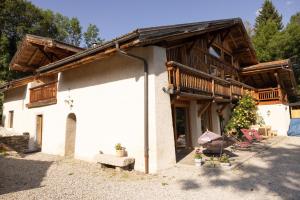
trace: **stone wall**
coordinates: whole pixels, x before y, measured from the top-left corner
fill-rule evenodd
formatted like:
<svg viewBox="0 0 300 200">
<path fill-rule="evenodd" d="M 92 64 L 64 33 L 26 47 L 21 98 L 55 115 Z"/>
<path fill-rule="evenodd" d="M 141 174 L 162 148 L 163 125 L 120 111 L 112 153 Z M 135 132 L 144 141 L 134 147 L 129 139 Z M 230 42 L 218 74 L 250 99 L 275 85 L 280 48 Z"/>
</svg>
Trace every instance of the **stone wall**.
<svg viewBox="0 0 300 200">
<path fill-rule="evenodd" d="M 14 150 L 18 152 L 26 152 L 24 151 L 28 150 L 29 136 L 29 134 L 27 133 L 23 133 L 23 135 L 5 136 L 1 137 L 0 135 L 0 143 L 3 143 L 8 146 Z"/>
</svg>

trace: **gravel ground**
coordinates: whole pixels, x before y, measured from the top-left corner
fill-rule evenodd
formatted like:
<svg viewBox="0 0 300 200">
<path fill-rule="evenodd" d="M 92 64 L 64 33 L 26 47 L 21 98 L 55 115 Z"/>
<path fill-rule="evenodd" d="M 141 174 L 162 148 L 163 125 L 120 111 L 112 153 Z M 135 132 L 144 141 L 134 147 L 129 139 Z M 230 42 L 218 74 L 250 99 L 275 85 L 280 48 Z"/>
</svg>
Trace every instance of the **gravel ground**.
<svg viewBox="0 0 300 200">
<path fill-rule="evenodd" d="M 245 200 L 250 199 L 274 200 L 281 199 L 285 200 L 290 199 L 300 199 L 300 138 L 292 138 L 286 137 L 282 141 L 271 148 L 263 151 L 244 163 L 240 168 L 232 170 L 225 170 L 221 168 L 205 168 L 197 169 L 193 166 L 185 165 L 177 165 L 156 175 L 145 175 L 141 173 L 133 172 L 117 172 L 112 169 L 100 169 L 99 165 L 40 153 L 32 154 L 22 158 L 10 157 L 0 158 L 0 199 L 24 199 L 28 200 L 35 199 L 127 199 L 215 199 Z"/>
</svg>

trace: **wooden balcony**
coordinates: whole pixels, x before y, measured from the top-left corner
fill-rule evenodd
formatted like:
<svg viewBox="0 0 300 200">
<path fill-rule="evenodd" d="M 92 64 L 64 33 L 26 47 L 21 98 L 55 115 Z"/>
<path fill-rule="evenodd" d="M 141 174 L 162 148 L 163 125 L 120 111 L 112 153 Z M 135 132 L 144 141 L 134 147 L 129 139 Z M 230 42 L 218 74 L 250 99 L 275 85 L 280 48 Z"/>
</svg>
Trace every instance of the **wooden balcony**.
<svg viewBox="0 0 300 200">
<path fill-rule="evenodd" d="M 282 103 L 287 102 L 287 98 L 283 91 L 279 88 L 268 88 L 266 89 L 258 89 L 256 93 L 255 92 L 255 97 L 259 105 L 260 104 L 271 104 Z"/>
<path fill-rule="evenodd" d="M 169 89 L 172 93 L 180 96 L 193 97 L 201 99 L 213 99 L 217 101 L 230 101 L 234 99 L 238 98 L 246 94 L 247 92 L 254 96 L 255 92 L 255 89 L 243 83 L 230 79 L 225 80 L 215 76 L 206 73 L 201 71 L 173 61 L 169 61 L 167 64 L 168 73 L 169 81 Z"/>
<path fill-rule="evenodd" d="M 30 89 L 30 101 L 28 105 L 27 103 L 28 108 L 45 106 L 48 105 L 56 104 L 57 102 L 57 81 L 56 81 L 48 83 L 31 88 Z"/>
</svg>

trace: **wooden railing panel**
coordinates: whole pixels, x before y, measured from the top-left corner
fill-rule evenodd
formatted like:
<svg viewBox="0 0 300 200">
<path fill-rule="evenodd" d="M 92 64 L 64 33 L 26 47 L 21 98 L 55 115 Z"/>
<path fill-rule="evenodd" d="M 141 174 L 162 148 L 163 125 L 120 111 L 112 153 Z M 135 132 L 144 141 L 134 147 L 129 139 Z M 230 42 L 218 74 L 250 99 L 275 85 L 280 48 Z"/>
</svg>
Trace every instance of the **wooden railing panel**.
<svg viewBox="0 0 300 200">
<path fill-rule="evenodd" d="M 51 83 L 45 84 L 35 87 L 31 88 L 30 91 L 30 103 L 34 103 L 47 100 L 52 100 L 57 98 L 57 82 L 53 82 Z"/>
<path fill-rule="evenodd" d="M 174 89 L 175 93 L 185 92 L 205 94 L 212 98 L 216 96 L 220 96 L 225 98 L 230 99 L 243 96 L 249 94 L 258 102 L 272 102 L 284 101 L 283 92 L 278 88 L 256 89 L 250 86 L 232 79 L 227 79 L 225 80 L 198 70 L 194 68 L 186 66 L 176 62 L 171 61 L 167 63 L 168 68 L 169 82 L 169 88 Z"/>
<path fill-rule="evenodd" d="M 255 89 L 242 83 L 235 81 L 231 84 L 231 80 L 228 81 L 187 66 L 181 64 L 173 61 L 167 63 L 168 68 L 169 82 L 169 87 L 173 89 L 178 93 L 182 92 L 180 91 L 195 93 L 204 93 L 212 97 L 216 96 L 220 96 L 228 99 L 232 98 L 233 95 L 238 96 L 242 96 L 247 92 L 251 92 Z"/>
<path fill-rule="evenodd" d="M 272 88 L 270 89 L 266 89 L 258 90 L 257 95 L 259 101 L 265 101 L 280 100 L 279 89 L 277 88 Z"/>
</svg>

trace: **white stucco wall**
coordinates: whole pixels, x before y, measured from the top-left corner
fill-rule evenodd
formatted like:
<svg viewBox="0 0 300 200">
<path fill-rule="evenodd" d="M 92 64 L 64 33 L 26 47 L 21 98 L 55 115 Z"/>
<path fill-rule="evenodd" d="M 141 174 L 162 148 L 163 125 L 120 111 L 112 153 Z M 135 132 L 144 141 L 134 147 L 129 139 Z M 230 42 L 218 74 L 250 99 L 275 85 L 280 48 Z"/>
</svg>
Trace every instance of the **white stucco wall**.
<svg viewBox="0 0 300 200">
<path fill-rule="evenodd" d="M 77 119 L 75 153 L 75 158 L 92 161 L 95 155 L 100 151 L 107 154 L 115 154 L 114 145 L 119 142 L 126 147 L 129 156 L 136 158 L 135 169 L 144 171 L 144 114 L 143 103 L 144 95 L 143 63 L 121 55 L 115 55 L 107 59 L 96 62 L 63 72 L 59 76 L 57 104 L 38 108 L 29 109 L 25 106 L 29 101 L 28 86 L 26 94 L 22 97 L 17 89 L 6 92 L 6 99 L 3 112 L 6 116 L 10 110 L 14 110 L 14 129 L 20 132 L 29 132 L 32 140 L 35 141 L 36 127 L 36 115 L 42 114 L 44 119 L 43 126 L 42 152 L 53 154 L 64 155 L 66 123 L 66 119 L 69 113 L 75 113 Z M 165 69 L 166 56 L 165 49 L 158 47 L 149 47 L 132 50 L 133 54 L 139 55 L 147 59 L 149 66 L 149 144 L 150 172 L 155 172 L 161 169 L 169 167 L 175 163 L 175 156 L 171 109 L 169 95 L 165 94 L 161 89 L 167 85 L 167 73 Z M 73 107 L 69 106 L 64 100 L 73 99 Z"/>
<path fill-rule="evenodd" d="M 199 106 L 196 101 L 191 101 L 190 106 L 190 122 L 191 128 L 190 126 L 191 131 L 192 143 L 193 146 L 199 146 L 198 143 L 198 139 L 201 135 L 202 134 L 201 125 L 201 118 L 202 117 L 198 116 Z"/>
<path fill-rule="evenodd" d="M 285 136 L 287 135 L 287 132 L 289 127 L 290 119 L 289 108 L 287 105 L 279 104 L 276 104 L 272 105 L 259 105 L 258 108 L 258 113 L 263 117 L 265 124 L 271 126 L 272 128 L 272 130 L 276 130 L 278 133 L 278 135 Z"/>
<path fill-rule="evenodd" d="M 217 112 L 217 110 L 220 108 L 217 106 L 220 106 L 216 103 L 212 103 L 211 110 L 212 108 L 211 112 L 212 118 L 212 130 L 214 133 L 221 134 L 220 121 L 219 116 Z"/>
</svg>

